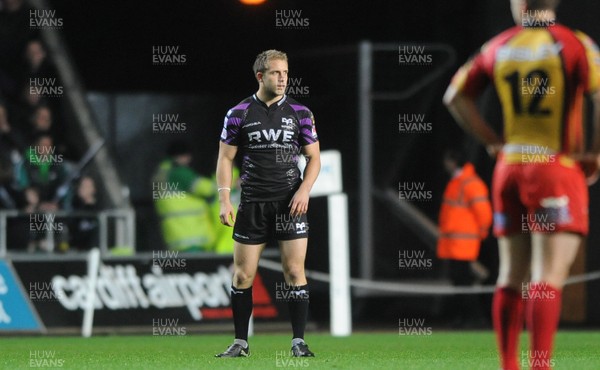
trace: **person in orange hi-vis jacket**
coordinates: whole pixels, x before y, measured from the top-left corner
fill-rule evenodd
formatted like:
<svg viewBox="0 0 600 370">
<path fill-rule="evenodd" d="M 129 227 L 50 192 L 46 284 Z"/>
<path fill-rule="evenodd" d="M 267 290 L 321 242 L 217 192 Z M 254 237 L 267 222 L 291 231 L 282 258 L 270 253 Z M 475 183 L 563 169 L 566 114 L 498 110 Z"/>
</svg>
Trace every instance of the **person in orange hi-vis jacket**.
<svg viewBox="0 0 600 370">
<path fill-rule="evenodd" d="M 439 216 L 439 237 L 437 247 L 437 258 L 448 260 L 449 276 L 454 286 L 470 286 L 477 280 L 483 280 L 488 273 L 486 268 L 477 261 L 479 254 L 481 243 L 487 237 L 493 218 L 488 188 L 477 174 L 473 165 L 465 161 L 463 154 L 458 151 L 450 150 L 444 154 L 444 166 L 451 178 L 445 190 Z M 453 327 L 465 327 L 482 325 L 486 322 L 478 296 L 464 295 L 451 299 L 447 313 Z"/>
<path fill-rule="evenodd" d="M 440 232 L 437 249 L 437 258 L 467 261 L 474 261 L 478 258 L 481 241 L 487 237 L 492 221 L 492 210 L 487 186 L 476 173 L 473 164 L 464 162 L 460 153 L 453 151 L 448 151 L 444 158 L 444 166 L 452 177 L 445 190 L 439 217 L 439 228 Z"/>
</svg>

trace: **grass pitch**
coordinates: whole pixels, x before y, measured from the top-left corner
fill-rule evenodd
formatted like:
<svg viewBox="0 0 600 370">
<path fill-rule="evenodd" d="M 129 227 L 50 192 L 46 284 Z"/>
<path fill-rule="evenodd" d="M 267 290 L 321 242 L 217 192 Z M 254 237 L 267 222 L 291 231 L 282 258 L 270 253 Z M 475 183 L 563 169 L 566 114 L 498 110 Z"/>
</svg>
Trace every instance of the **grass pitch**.
<svg viewBox="0 0 600 370">
<path fill-rule="evenodd" d="M 289 356 L 290 335 L 258 334 L 250 339 L 251 358 L 222 359 L 214 358 L 214 354 L 221 352 L 231 343 L 231 335 L 204 335 L 188 333 L 184 336 L 99 336 L 87 339 L 76 337 L 4 337 L 0 339 L 0 367 L 4 369 L 29 369 L 33 367 L 75 369 L 267 369 L 294 368 L 323 369 L 409 369 L 445 370 L 499 369 L 494 336 L 491 332 L 439 332 L 434 330 L 430 335 L 401 335 L 390 333 L 359 333 L 347 338 L 335 338 L 325 334 L 308 334 L 306 338 L 311 348 L 316 354 L 316 358 L 293 358 Z M 600 332 L 574 332 L 562 331 L 557 336 L 554 363 L 556 369 L 591 370 L 600 369 Z M 521 342 L 522 352 L 526 364 L 527 338 L 523 334 Z"/>
</svg>

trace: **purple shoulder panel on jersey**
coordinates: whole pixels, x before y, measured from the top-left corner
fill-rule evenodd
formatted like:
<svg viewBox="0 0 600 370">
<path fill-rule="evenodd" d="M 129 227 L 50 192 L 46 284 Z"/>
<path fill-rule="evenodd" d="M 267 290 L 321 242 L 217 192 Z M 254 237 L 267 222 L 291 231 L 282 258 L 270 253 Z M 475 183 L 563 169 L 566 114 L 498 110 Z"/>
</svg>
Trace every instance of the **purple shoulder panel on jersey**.
<svg viewBox="0 0 600 370">
<path fill-rule="evenodd" d="M 239 126 L 241 122 L 241 118 L 237 117 L 229 117 L 227 121 L 227 127 L 232 126 Z"/>
<path fill-rule="evenodd" d="M 299 131 L 299 137 L 301 145 L 307 145 L 312 144 L 318 141 L 318 139 L 314 125 L 314 124 L 311 118 L 304 118 L 300 120 Z"/>
<path fill-rule="evenodd" d="M 223 129 L 221 136 L 221 141 L 227 144 L 233 145 L 237 145 L 238 141 L 238 136 L 242 120 L 238 117 L 230 117 L 226 119 L 225 127 Z"/>
<path fill-rule="evenodd" d="M 300 124 L 301 126 L 305 125 L 311 127 L 312 127 L 313 123 L 312 119 L 308 117 L 307 117 L 300 120 Z"/>
<path fill-rule="evenodd" d="M 295 111 L 308 110 L 308 108 L 306 106 L 302 105 L 293 104 L 289 104 Z"/>
<path fill-rule="evenodd" d="M 249 102 L 245 102 L 237 105 L 229 110 L 227 115 L 225 119 L 224 126 L 221 135 L 221 141 L 227 144 L 234 145 L 238 145 L 238 136 L 240 128 L 242 122 L 242 118 L 238 116 L 239 113 L 235 114 L 236 110 L 238 112 L 247 109 L 250 104 Z"/>
<path fill-rule="evenodd" d="M 243 103 L 239 104 L 231 109 L 232 111 L 235 110 L 243 110 L 247 108 L 250 104 L 249 102 L 247 103 Z"/>
</svg>

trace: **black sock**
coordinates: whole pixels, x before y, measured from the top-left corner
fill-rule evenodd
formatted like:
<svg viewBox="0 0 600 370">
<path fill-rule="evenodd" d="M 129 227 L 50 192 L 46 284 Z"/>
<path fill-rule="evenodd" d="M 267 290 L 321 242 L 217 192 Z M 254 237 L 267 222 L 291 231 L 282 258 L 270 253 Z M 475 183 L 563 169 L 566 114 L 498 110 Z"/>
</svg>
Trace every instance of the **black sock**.
<svg viewBox="0 0 600 370">
<path fill-rule="evenodd" d="M 294 287 L 294 295 L 289 299 L 288 304 L 293 334 L 293 338 L 304 338 L 304 333 L 307 320 L 309 301 L 309 297 L 308 284 L 306 285 Z"/>
<path fill-rule="evenodd" d="M 244 289 L 238 289 L 232 286 L 231 289 L 231 303 L 233 315 L 235 332 L 235 338 L 247 341 L 248 337 L 249 321 L 253 308 L 252 287 Z"/>
</svg>

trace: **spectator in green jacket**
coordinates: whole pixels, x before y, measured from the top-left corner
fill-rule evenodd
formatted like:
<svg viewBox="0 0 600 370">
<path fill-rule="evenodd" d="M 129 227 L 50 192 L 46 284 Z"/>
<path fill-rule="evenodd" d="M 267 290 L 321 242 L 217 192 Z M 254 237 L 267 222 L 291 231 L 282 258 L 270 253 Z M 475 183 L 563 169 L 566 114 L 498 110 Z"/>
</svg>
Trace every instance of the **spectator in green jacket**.
<svg viewBox="0 0 600 370">
<path fill-rule="evenodd" d="M 191 150 L 185 142 L 177 140 L 169 145 L 167 153 L 168 157 L 161 162 L 153 177 L 152 194 L 156 210 L 160 218 L 163 237 L 166 244 L 170 250 L 183 251 L 211 251 L 216 238 L 214 222 L 211 216 L 210 201 L 216 194 L 216 190 L 210 178 L 203 177 L 190 167 L 192 159 Z"/>
</svg>

